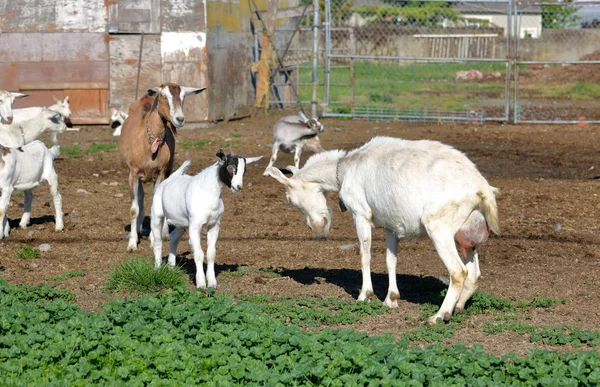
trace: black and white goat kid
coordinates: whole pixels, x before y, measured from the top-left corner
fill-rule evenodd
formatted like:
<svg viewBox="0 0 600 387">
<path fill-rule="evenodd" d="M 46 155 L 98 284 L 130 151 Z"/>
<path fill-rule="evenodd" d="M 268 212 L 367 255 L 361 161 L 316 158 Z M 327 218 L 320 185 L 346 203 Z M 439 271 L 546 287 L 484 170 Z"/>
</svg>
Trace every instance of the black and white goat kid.
<svg viewBox="0 0 600 387">
<path fill-rule="evenodd" d="M 151 210 L 151 231 L 150 240 L 153 247 L 155 260 L 155 267 L 159 267 L 162 262 L 162 245 L 161 232 L 164 221 L 176 228 L 170 233 L 170 246 L 168 260 L 169 266 L 174 266 L 178 244 L 186 228 L 189 229 L 189 240 L 196 266 L 196 288 L 217 287 L 214 266 L 216 251 L 216 242 L 219 234 L 221 218 L 224 210 L 224 205 L 220 195 L 223 187 L 229 188 L 235 193 L 240 192 L 243 186 L 243 178 L 247 165 L 256 161 L 263 157 L 247 158 L 230 154 L 226 155 L 221 148 L 216 154 L 219 160 L 214 164 L 194 176 L 186 175 L 191 163 L 188 159 L 173 173 L 156 187 Z M 206 278 L 203 270 L 204 254 L 201 245 L 201 229 L 206 225 L 207 231 L 207 265 Z"/>
</svg>

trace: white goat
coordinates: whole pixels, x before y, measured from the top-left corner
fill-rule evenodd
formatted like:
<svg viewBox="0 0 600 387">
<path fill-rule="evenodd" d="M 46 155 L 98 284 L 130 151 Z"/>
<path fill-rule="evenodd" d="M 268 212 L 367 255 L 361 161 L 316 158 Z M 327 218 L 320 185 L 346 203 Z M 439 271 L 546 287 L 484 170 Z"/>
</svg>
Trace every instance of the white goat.
<svg viewBox="0 0 600 387">
<path fill-rule="evenodd" d="M 31 208 L 33 197 L 32 189 L 36 187 L 44 180 L 48 182 L 55 207 L 55 230 L 58 231 L 64 228 L 62 208 L 62 199 L 58 189 L 58 178 L 53 165 L 53 161 L 60 154 L 60 149 L 57 145 L 49 149 L 40 141 L 34 141 L 23 146 L 21 150 L 0 146 L 0 189 L 2 193 L 0 200 L 0 216 L 2 223 L 0 230 L 0 239 L 9 235 L 10 228 L 7 216 L 7 210 L 13 190 L 24 191 L 24 211 L 20 223 L 20 228 L 26 228 L 31 218 Z"/>
<path fill-rule="evenodd" d="M 128 115 L 124 110 L 112 108 L 111 111 L 111 128 L 113 128 L 114 129 L 113 136 L 120 136 L 121 134 L 121 130 L 123 122 L 127 119 Z"/>
<path fill-rule="evenodd" d="M 6 91 L 4 90 L 0 90 L 0 124 L 4 124 L 9 125 L 14 121 L 12 105 L 16 99 L 27 97 L 29 95 L 20 93 Z"/>
<path fill-rule="evenodd" d="M 185 174 L 191 163 L 190 160 L 185 161 L 182 166 L 156 187 L 151 210 L 151 244 L 154 250 L 155 267 L 159 267 L 162 261 L 162 241 L 161 236 L 164 219 L 169 224 L 176 227 L 170 235 L 170 247 L 168 259 L 168 264 L 174 267 L 177 247 L 185 228 L 189 228 L 189 242 L 191 246 L 196 266 L 196 288 L 217 287 L 214 269 L 216 250 L 216 243 L 220 228 L 221 217 L 225 208 L 221 196 L 221 191 L 224 186 L 228 187 L 235 193 L 239 193 L 243 186 L 243 176 L 246 170 L 246 165 L 258 160 L 263 157 L 247 158 L 230 155 L 226 155 L 220 148 L 216 155 L 220 160 L 193 177 Z M 207 228 L 207 265 L 206 278 L 203 270 L 204 254 L 201 246 L 200 237 L 201 229 L 205 224 Z"/>
<path fill-rule="evenodd" d="M 490 230 L 499 234 L 497 207 L 495 197 L 496 189 L 490 186 L 471 161 L 461 152 L 445 144 L 429 140 L 414 141 L 385 137 L 376 137 L 362 147 L 347 153 L 339 150 L 325 152 L 312 156 L 301 170 L 291 170 L 296 173 L 289 179 L 274 167 L 269 170 L 270 175 L 286 186 L 286 198 L 290 203 L 301 210 L 310 228 L 328 235 L 331 215 L 326 203 L 325 192 L 339 191 L 341 210 L 347 208 L 353 215 L 361 249 L 361 264 L 363 284 L 358 299 L 363 301 L 373 294 L 370 272 L 371 251 L 371 227 L 385 228 L 387 249 L 386 260 L 389 277 L 388 291 L 384 304 L 390 307 L 398 307 L 399 293 L 396 282 L 396 271 L 398 238 L 416 237 L 426 233 L 432 240 L 437 252 L 450 273 L 450 286 L 439 312 L 428 319 L 428 324 L 435 324 L 438 318 L 449 320 L 453 312 L 459 313 L 475 290 L 480 273 L 477 248 L 486 240 Z M 458 246 L 465 261 L 460 260 Z"/>
<path fill-rule="evenodd" d="M 19 147 L 36 139 L 43 131 L 48 130 L 54 132 L 63 133 L 66 129 L 66 125 L 62 116 L 60 113 L 44 108 L 43 108 L 40 114 L 31 119 L 20 124 L 14 123 L 10 125 L 0 124 L 0 144 L 6 147 Z"/>
<path fill-rule="evenodd" d="M 271 159 L 264 173 L 265 177 L 269 174 L 268 171 L 277 159 L 277 154 L 279 150 L 289 153 L 294 153 L 294 159 L 295 167 L 299 168 L 301 154 L 305 148 L 314 153 L 322 152 L 324 150 L 321 145 L 317 134 L 325 129 L 317 119 L 309 119 L 301 112 L 296 116 L 287 116 L 278 120 L 274 126 L 273 131 L 273 136 L 274 140 Z"/>
<path fill-rule="evenodd" d="M 34 118 L 38 115 L 45 109 L 51 110 L 60 113 L 65 119 L 70 117 L 71 113 L 69 99 L 68 95 L 63 101 L 57 100 L 55 104 L 47 108 L 43 107 L 32 107 L 16 109 L 13 109 L 13 117 L 14 119 L 13 124 L 23 124 L 28 121 Z"/>
<path fill-rule="evenodd" d="M 22 125 L 26 122 L 34 118 L 47 108 L 44 107 L 27 107 L 29 108 L 13 109 L 14 120 L 13 124 Z M 63 121 L 66 119 L 70 118 L 71 114 L 69 99 L 69 95 L 62 101 L 55 98 L 56 103 L 46 109 L 60 113 Z M 51 131 L 51 141 L 58 146 L 57 131 Z M 65 127 L 67 131 L 70 130 L 77 131 L 80 129 L 70 129 Z"/>
</svg>

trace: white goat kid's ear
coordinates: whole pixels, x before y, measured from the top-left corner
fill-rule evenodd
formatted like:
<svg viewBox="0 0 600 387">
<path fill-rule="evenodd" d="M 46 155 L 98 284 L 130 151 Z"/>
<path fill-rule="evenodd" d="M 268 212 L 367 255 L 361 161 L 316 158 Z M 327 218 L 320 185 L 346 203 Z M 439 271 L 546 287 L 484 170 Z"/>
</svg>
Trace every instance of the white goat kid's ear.
<svg viewBox="0 0 600 387">
<path fill-rule="evenodd" d="M 194 94 L 198 94 L 206 90 L 206 87 L 202 88 L 193 88 L 189 87 L 181 86 L 181 90 L 185 93 L 186 96 Z"/>
<path fill-rule="evenodd" d="M 246 162 L 246 164 L 250 164 L 255 162 L 263 158 L 263 156 L 259 156 L 257 157 L 245 158 Z"/>
<path fill-rule="evenodd" d="M 290 179 L 285 176 L 280 170 L 274 167 L 270 167 L 268 170 L 268 174 L 272 177 L 274 178 L 282 184 L 286 186 L 290 186 Z"/>
<path fill-rule="evenodd" d="M 289 170 L 294 176 L 299 170 L 299 168 L 289 165 L 291 166 L 287 166 L 286 169 Z"/>
<path fill-rule="evenodd" d="M 20 93 L 14 92 L 10 92 L 11 96 L 16 99 L 24 98 L 30 96 L 27 94 Z"/>
</svg>

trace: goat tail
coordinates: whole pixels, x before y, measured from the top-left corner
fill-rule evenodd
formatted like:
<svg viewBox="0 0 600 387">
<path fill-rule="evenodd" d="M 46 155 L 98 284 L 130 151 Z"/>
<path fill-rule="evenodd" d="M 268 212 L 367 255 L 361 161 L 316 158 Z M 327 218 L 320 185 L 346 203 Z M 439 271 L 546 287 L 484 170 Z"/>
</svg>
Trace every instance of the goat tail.
<svg viewBox="0 0 600 387">
<path fill-rule="evenodd" d="M 496 195 L 499 195 L 500 193 L 499 189 L 492 187 L 488 185 L 487 189 L 479 193 L 481 200 L 481 209 L 483 213 L 489 228 L 495 235 L 500 235 L 499 220 L 496 199 Z"/>
<path fill-rule="evenodd" d="M 184 161 L 184 163 L 175 171 L 171 174 L 171 176 L 176 175 L 184 175 L 190 167 L 191 165 L 191 159 L 187 159 L 189 160 Z"/>
<path fill-rule="evenodd" d="M 60 154 L 60 145 L 53 145 L 49 150 L 49 151 L 52 156 L 53 160 L 57 158 Z"/>
</svg>

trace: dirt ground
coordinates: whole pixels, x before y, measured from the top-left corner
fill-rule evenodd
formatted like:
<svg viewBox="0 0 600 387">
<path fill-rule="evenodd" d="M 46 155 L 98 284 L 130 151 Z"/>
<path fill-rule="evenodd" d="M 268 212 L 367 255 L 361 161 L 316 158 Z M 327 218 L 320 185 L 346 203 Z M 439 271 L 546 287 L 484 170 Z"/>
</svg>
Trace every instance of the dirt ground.
<svg viewBox="0 0 600 387">
<path fill-rule="evenodd" d="M 530 324 L 571 324 L 583 329 L 599 329 L 600 324 L 600 181 L 589 178 L 600 174 L 600 126 L 410 124 L 401 122 L 352 121 L 324 119 L 325 130 L 320 137 L 326 149 L 353 148 L 378 135 L 417 139 L 435 139 L 455 146 L 470 157 L 493 186 L 500 188 L 503 194 L 498 199 L 502 236 L 492 236 L 482 249 L 480 290 L 515 300 L 531 299 L 536 295 L 566 299 L 566 303 L 550 309 L 535 309 Z M 192 174 L 214 162 L 216 149 L 228 143 L 239 153 L 245 151 L 247 156 L 265 155 L 264 159 L 249 166 L 241 194 L 223 191 L 225 211 L 217 247 L 217 269 L 218 291 L 233 294 L 250 293 L 353 300 L 357 297 L 361 284 L 358 244 L 351 216 L 337 209 L 337 194 L 330 194 L 329 201 L 334 213 L 332 230 L 328 239 L 314 239 L 298 210 L 287 204 L 282 186 L 273 179 L 262 175 L 270 154 L 271 128 L 281 112 L 198 129 L 180 131 L 179 142 L 213 141 L 201 148 L 184 150 L 181 142 L 176 153 L 176 167 L 187 158 L 192 158 Z M 136 253 L 126 253 L 130 203 L 127 188 L 127 172 L 121 167 L 117 151 L 88 154 L 76 159 L 64 154 L 54 164 L 59 175 L 66 229 L 55 233 L 52 201 L 45 183 L 35 191 L 32 226 L 25 230 L 14 228 L 10 236 L 0 242 L 0 275 L 12 283 L 42 283 L 50 277 L 74 270 L 84 270 L 87 275 L 68 279 L 62 284 L 77 294 L 77 301 L 84 309 L 93 310 L 113 296 L 102 291 L 110 272 L 118 263 L 131 257 L 151 255 L 148 238 L 143 238 Z M 402 298 L 398 309 L 355 325 L 356 329 L 372 334 L 401 332 L 419 326 L 419 305 L 426 301 L 418 290 L 428 283 L 441 288 L 448 274 L 428 239 L 400 241 L 397 279 Z M 542 345 L 529 343 L 526 337 L 510 334 L 486 336 L 481 329 L 485 316 L 475 316 L 452 340 L 468 345 L 479 343 L 493 353 L 524 352 Z M 116 142 L 109 127 L 83 127 L 80 132 L 67 132 L 59 138 L 64 147 L 79 145 L 85 150 L 93 143 Z M 374 232 L 372 272 L 376 295 L 381 301 L 385 296 L 388 282 L 385 266 L 385 242 L 383 230 Z M 234 270 L 241 266 L 278 269 L 283 276 L 272 279 L 259 273 L 227 278 L 220 275 L 223 270 Z M 33 260 L 17 259 L 17 249 L 25 244 L 35 247 L 48 243 L 52 249 Z M 22 195 L 13 194 L 9 215 L 13 227 L 17 227 L 22 209 Z M 185 236 L 178 248 L 183 260 L 190 258 L 190 248 Z M 291 155 L 280 154 L 276 166 L 283 167 L 293 163 Z M 146 209 L 150 208 L 152 187 L 146 185 Z M 189 259 L 188 268 L 193 271 L 193 260 Z M 354 248 L 339 248 L 350 243 Z"/>
</svg>

